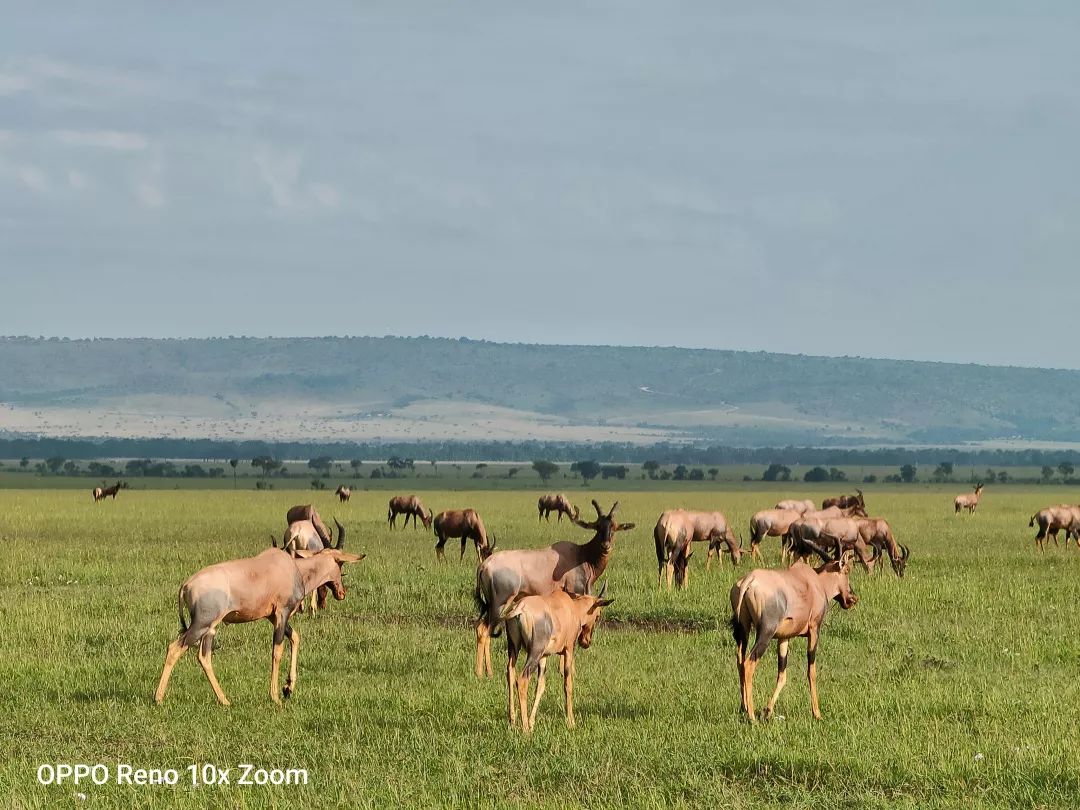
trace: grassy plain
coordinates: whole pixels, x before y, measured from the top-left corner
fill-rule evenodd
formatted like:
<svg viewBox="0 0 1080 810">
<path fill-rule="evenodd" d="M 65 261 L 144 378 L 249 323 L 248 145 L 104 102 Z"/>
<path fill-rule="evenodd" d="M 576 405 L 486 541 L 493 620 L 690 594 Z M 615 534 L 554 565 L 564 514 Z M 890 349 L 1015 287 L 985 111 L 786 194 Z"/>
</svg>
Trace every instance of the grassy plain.
<svg viewBox="0 0 1080 810">
<path fill-rule="evenodd" d="M 865 487 L 871 512 L 887 517 L 912 554 L 907 577 L 854 575 L 861 603 L 849 614 L 833 608 L 818 657 L 824 722 L 810 720 L 803 641 L 793 642 L 788 684 L 775 722 L 751 728 L 740 716 L 727 593 L 737 574 L 730 566 L 704 573 L 704 548 L 696 554 L 688 592 L 657 592 L 651 529 L 661 509 L 678 505 L 723 509 L 737 526 L 781 495 L 777 488 L 594 493 L 604 506 L 619 496 L 621 519 L 639 527 L 619 537 L 609 575 L 613 604 L 590 650 L 578 656 L 574 732 L 563 725 L 560 678 L 554 672 L 531 740 L 506 729 L 503 680 L 476 681 L 472 675 L 472 550 L 464 563 L 437 564 L 427 532 L 387 530 L 384 492 L 359 492 L 346 506 L 312 491 L 130 491 L 96 506 L 86 493 L 58 490 L 0 490 L 2 642 L 0 660 L 0 794 L 15 808 L 74 803 L 90 807 L 501 806 L 957 807 L 1079 806 L 1080 642 L 1073 627 L 1080 596 L 1080 552 L 1035 552 L 1027 519 L 1039 505 L 1076 500 L 1075 492 L 1047 487 L 995 487 L 974 517 L 952 516 L 953 485 L 942 488 Z M 302 639 L 297 695 L 280 710 L 267 697 L 270 627 L 263 623 L 222 628 L 214 666 L 233 707 L 219 709 L 192 652 L 177 665 L 164 708 L 150 701 L 167 643 L 176 634 L 176 587 L 201 565 L 256 553 L 281 529 L 287 506 L 311 500 L 349 527 L 348 546 L 369 556 L 345 575 L 349 596 L 317 617 L 296 619 Z M 182 768 L 193 763 L 307 768 L 311 782 L 299 787 L 38 786 L 37 766 L 58 761 Z M 578 528 L 535 520 L 535 491 L 442 491 L 423 495 L 432 508 L 474 505 L 506 549 L 587 537 Z M 776 671 L 773 651 L 758 672 L 757 699 L 763 706 Z M 571 497 L 586 506 L 589 493 L 573 488 Z M 766 546 L 771 565 L 778 559 L 775 539 Z"/>
</svg>

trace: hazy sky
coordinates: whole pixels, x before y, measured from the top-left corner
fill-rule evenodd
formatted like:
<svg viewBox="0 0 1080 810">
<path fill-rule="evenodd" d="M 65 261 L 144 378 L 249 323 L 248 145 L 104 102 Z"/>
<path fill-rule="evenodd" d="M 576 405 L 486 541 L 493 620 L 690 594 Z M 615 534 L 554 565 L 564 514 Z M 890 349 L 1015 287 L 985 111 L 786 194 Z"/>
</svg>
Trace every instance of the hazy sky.
<svg viewBox="0 0 1080 810">
<path fill-rule="evenodd" d="M 553 2 L 439 2 L 156 4 L 102 2 L 88 4 L 0 3 L 0 250 L 2 334 L 154 336 L 365 334 L 459 335 L 508 341 L 652 344 L 1079 367 L 1080 235 L 1080 3 L 889 3 Z"/>
</svg>

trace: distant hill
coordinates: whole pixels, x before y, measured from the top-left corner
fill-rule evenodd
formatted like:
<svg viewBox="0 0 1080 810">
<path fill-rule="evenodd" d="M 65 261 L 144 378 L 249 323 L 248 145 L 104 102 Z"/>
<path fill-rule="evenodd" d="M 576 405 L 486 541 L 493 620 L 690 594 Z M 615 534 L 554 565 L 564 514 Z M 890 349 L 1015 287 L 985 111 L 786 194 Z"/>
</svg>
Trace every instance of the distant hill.
<svg viewBox="0 0 1080 810">
<path fill-rule="evenodd" d="M 386 337 L 374 338 L 127 340 L 0 339 L 0 431 L 6 435 L 151 436 L 325 440 L 516 439 L 653 442 L 662 439 L 708 441 L 732 445 L 954 443 L 1014 438 L 1030 441 L 1080 442 L 1080 372 L 1074 371 L 671 348 L 520 345 L 467 340 Z"/>
</svg>

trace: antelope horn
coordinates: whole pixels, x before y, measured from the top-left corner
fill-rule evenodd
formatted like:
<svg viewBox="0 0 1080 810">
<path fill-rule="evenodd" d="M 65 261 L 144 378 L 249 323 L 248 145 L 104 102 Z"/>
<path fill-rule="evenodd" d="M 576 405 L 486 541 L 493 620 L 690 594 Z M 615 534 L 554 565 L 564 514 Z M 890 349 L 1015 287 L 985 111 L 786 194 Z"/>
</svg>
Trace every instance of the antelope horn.
<svg viewBox="0 0 1080 810">
<path fill-rule="evenodd" d="M 607 516 L 610 520 L 612 517 L 619 505 L 619 501 L 616 501 L 608 512 Z"/>
<path fill-rule="evenodd" d="M 604 516 L 602 509 L 598 503 L 594 498 L 591 502 L 595 509 L 599 518 Z"/>
<path fill-rule="evenodd" d="M 335 517 L 334 520 L 338 530 L 338 540 L 335 549 L 342 549 L 345 538 L 346 532 L 345 528 Z"/>
<path fill-rule="evenodd" d="M 276 538 L 274 534 L 272 532 L 271 535 L 271 541 L 272 547 L 277 548 Z"/>
<path fill-rule="evenodd" d="M 901 558 L 906 561 L 908 559 L 910 551 L 906 545 L 900 544 L 901 554 Z"/>
<path fill-rule="evenodd" d="M 603 599 L 606 592 L 607 585 L 607 581 L 605 580 L 598 595 L 597 594 L 597 599 Z"/>
</svg>

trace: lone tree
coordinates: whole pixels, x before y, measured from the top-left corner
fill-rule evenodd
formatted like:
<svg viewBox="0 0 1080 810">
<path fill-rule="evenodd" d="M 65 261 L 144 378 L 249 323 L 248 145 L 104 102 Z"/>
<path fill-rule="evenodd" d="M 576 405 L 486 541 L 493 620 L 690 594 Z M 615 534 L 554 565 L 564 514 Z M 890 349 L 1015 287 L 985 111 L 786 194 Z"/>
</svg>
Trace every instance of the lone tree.
<svg viewBox="0 0 1080 810">
<path fill-rule="evenodd" d="M 1074 465 L 1067 461 L 1063 461 L 1058 466 L 1058 471 L 1063 479 L 1067 479 L 1072 476 L 1075 470 Z"/>
<path fill-rule="evenodd" d="M 914 483 L 917 475 L 917 470 L 915 466 L 911 464 L 905 464 L 900 469 L 900 480 L 904 483 Z"/>
<path fill-rule="evenodd" d="M 784 481 L 789 481 L 791 477 L 791 471 L 789 467 L 778 463 L 773 463 L 762 473 L 762 480 L 767 482 Z"/>
<path fill-rule="evenodd" d="M 822 467 L 817 466 L 807 471 L 804 475 L 804 482 L 822 482 L 830 480 L 830 476 L 829 471 Z"/>
<path fill-rule="evenodd" d="M 361 459 L 353 459 L 349 462 L 353 472 L 353 478 L 357 477 L 360 469 L 363 463 Z"/>
<path fill-rule="evenodd" d="M 1044 483 L 1048 483 L 1052 480 L 1055 471 L 1052 467 L 1048 465 L 1044 465 L 1041 470 L 1042 479 Z"/>
<path fill-rule="evenodd" d="M 251 461 L 251 466 L 261 470 L 264 477 L 268 475 L 272 472 L 282 467 L 282 462 L 266 455 L 255 456 Z"/>
<path fill-rule="evenodd" d="M 712 481 L 716 480 L 719 472 L 719 468 L 713 467 L 708 469 L 708 473 Z"/>
<path fill-rule="evenodd" d="M 601 465 L 597 462 L 593 460 L 587 460 L 585 461 L 576 462 L 570 466 L 571 472 L 577 472 L 586 483 L 595 478 L 601 473 Z"/>
<path fill-rule="evenodd" d="M 531 463 L 533 469 L 541 479 L 545 483 L 558 472 L 558 465 L 547 460 L 535 460 Z"/>
<path fill-rule="evenodd" d="M 325 455 L 310 459 L 308 462 L 308 467 L 324 475 L 329 475 L 330 469 L 333 463 L 333 458 Z"/>
<path fill-rule="evenodd" d="M 236 487 L 236 483 L 237 469 L 239 462 L 239 458 L 231 458 L 228 462 L 231 467 L 233 472 L 234 484 L 234 490 Z"/>
<path fill-rule="evenodd" d="M 642 469 L 647 473 L 650 479 L 655 479 L 660 466 L 658 462 L 654 460 L 646 460 L 642 465 Z"/>
</svg>

